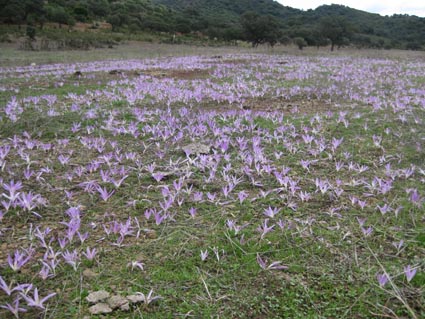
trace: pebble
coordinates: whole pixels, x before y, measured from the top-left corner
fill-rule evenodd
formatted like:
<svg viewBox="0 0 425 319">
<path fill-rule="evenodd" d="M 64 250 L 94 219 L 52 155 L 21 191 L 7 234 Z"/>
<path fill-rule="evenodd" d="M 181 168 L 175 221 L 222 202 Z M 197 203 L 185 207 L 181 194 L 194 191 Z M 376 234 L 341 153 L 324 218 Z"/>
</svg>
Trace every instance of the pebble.
<svg viewBox="0 0 425 319">
<path fill-rule="evenodd" d="M 83 272 L 83 276 L 89 279 L 92 279 L 97 277 L 98 275 L 99 274 L 95 272 L 90 269 L 85 269 Z"/>
</svg>

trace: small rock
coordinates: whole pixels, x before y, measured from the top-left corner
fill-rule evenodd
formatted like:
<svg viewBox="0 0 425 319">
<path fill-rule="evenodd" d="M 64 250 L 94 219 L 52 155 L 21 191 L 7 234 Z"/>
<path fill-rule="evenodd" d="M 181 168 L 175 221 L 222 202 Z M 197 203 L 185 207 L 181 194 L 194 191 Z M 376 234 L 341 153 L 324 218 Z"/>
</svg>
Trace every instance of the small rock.
<svg viewBox="0 0 425 319">
<path fill-rule="evenodd" d="M 94 315 L 99 314 L 104 314 L 111 313 L 112 311 L 108 304 L 104 303 L 99 303 L 94 305 L 89 308 L 89 312 Z"/>
<path fill-rule="evenodd" d="M 111 71 L 110 69 L 109 74 L 112 75 L 122 74 L 122 71 L 114 69 L 112 70 Z"/>
<path fill-rule="evenodd" d="M 125 298 L 119 295 L 115 295 L 111 297 L 107 300 L 108 305 L 113 309 L 119 308 L 127 303 L 128 305 L 128 300 Z"/>
<path fill-rule="evenodd" d="M 152 239 L 156 239 L 157 237 L 156 231 L 152 230 L 150 230 L 146 232 L 146 238 Z"/>
<path fill-rule="evenodd" d="M 110 296 L 109 292 L 102 290 L 94 292 L 93 292 L 89 294 L 86 298 L 86 300 L 90 303 L 96 303 L 100 301 L 102 301 L 106 299 Z"/>
<path fill-rule="evenodd" d="M 144 298 L 141 294 L 138 294 L 134 295 L 129 295 L 126 297 L 130 302 L 134 304 L 144 302 Z"/>
<path fill-rule="evenodd" d="M 126 303 L 121 306 L 120 305 L 120 310 L 125 311 L 129 311 L 130 309 L 129 303 L 128 302 Z"/>
<path fill-rule="evenodd" d="M 90 269 L 85 269 L 83 272 L 83 276 L 89 279 L 97 278 L 98 274 Z"/>
<path fill-rule="evenodd" d="M 205 154 L 209 154 L 211 150 L 210 146 L 206 145 L 201 143 L 195 142 L 182 147 L 182 150 L 188 155 L 194 154 L 195 155 Z"/>
</svg>

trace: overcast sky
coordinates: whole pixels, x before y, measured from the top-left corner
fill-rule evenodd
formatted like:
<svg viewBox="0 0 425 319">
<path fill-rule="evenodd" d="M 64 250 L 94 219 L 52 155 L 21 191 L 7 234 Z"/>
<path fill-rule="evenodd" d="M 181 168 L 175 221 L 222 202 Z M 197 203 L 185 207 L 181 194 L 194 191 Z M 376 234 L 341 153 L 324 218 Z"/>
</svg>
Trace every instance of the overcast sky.
<svg viewBox="0 0 425 319">
<path fill-rule="evenodd" d="M 403 14 L 418 15 L 416 16 L 425 17 L 425 0 L 349 0 L 336 0 L 332 1 L 320 0 L 276 0 L 286 6 L 305 10 L 310 9 L 314 9 L 319 6 L 325 4 L 339 4 L 348 6 L 352 8 L 375 13 L 378 13 L 382 15 Z"/>
</svg>

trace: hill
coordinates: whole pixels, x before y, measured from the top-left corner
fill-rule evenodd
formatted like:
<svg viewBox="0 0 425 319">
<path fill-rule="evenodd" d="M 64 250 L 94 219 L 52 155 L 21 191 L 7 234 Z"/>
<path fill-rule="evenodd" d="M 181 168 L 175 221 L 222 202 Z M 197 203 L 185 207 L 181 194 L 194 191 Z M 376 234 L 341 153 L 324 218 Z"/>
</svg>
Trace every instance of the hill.
<svg viewBox="0 0 425 319">
<path fill-rule="evenodd" d="M 342 17 L 349 23 L 351 31 L 350 42 L 362 47 L 389 47 L 418 49 L 425 47 L 425 19 L 416 16 L 402 15 L 384 16 L 355 9 L 340 5 L 323 5 L 313 10 L 304 11 L 285 6 L 272 0 L 153 0 L 154 3 L 164 5 L 187 17 L 191 20 L 195 19 L 206 21 L 209 28 L 240 27 L 240 16 L 247 11 L 252 11 L 262 15 L 269 15 L 277 18 L 280 23 L 283 33 L 293 38 L 300 37 L 305 39 L 309 45 L 316 45 L 317 32 L 321 20 L 325 17 Z"/>
<path fill-rule="evenodd" d="M 48 22 L 69 25 L 73 25 L 78 22 L 90 23 L 94 21 L 108 21 L 112 26 L 113 31 L 134 32 L 138 31 L 178 33 L 186 34 L 197 32 L 212 38 L 216 38 L 228 41 L 238 39 L 252 41 L 247 34 L 247 25 L 253 29 L 264 28 L 263 32 L 273 32 L 273 42 L 294 40 L 307 45 L 324 45 L 331 42 L 337 45 L 353 44 L 359 47 L 425 49 L 425 18 L 406 15 L 383 16 L 339 5 L 324 5 L 312 10 L 304 11 L 285 6 L 273 0 L 51 0 L 47 1 L 39 0 L 0 0 L 0 22 L 4 24 L 26 24 L 42 27 Z M 326 21 L 333 28 L 331 32 L 344 29 L 337 40 L 332 40 L 332 34 L 324 31 L 328 25 L 324 27 Z M 242 16 L 247 12 L 255 13 L 248 18 L 260 17 L 257 22 L 249 26 L 249 19 L 244 26 Z M 264 43 L 267 36 L 263 36 L 255 42 Z"/>
</svg>

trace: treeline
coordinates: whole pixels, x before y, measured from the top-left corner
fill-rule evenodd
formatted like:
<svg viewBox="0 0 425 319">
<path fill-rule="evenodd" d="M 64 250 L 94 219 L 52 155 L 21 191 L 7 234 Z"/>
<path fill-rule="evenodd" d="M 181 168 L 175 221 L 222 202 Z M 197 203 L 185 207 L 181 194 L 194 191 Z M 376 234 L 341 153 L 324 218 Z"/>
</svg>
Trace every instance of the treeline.
<svg viewBox="0 0 425 319">
<path fill-rule="evenodd" d="M 113 31 L 126 32 L 142 31 L 190 34 L 197 33 L 209 38 L 226 41 L 243 40 L 250 42 L 255 46 L 260 44 L 267 43 L 273 46 L 277 43 L 294 43 L 301 49 L 306 46 L 322 46 L 331 45 L 332 49 L 336 46 L 354 45 L 358 47 L 413 49 L 425 49 L 425 18 L 405 15 L 381 16 L 339 5 L 323 5 L 314 10 L 303 11 L 283 6 L 272 0 L 102 0 L 0 0 L 0 22 L 4 24 L 24 24 L 30 26 L 30 35 L 35 35 L 31 27 L 43 28 L 47 21 L 70 26 L 78 22 L 106 21 L 112 25 Z"/>
<path fill-rule="evenodd" d="M 140 0 L 51 0 L 47 1 L 43 0 L 0 0 L 0 21 L 5 24 L 26 24 L 37 25 L 42 28 L 46 22 L 52 22 L 71 26 L 78 22 L 108 21 L 115 30 L 134 31 L 141 30 L 164 31 L 172 31 L 175 27 L 175 18 L 179 15 L 171 9 L 163 5 L 153 4 L 150 1 Z"/>
</svg>

